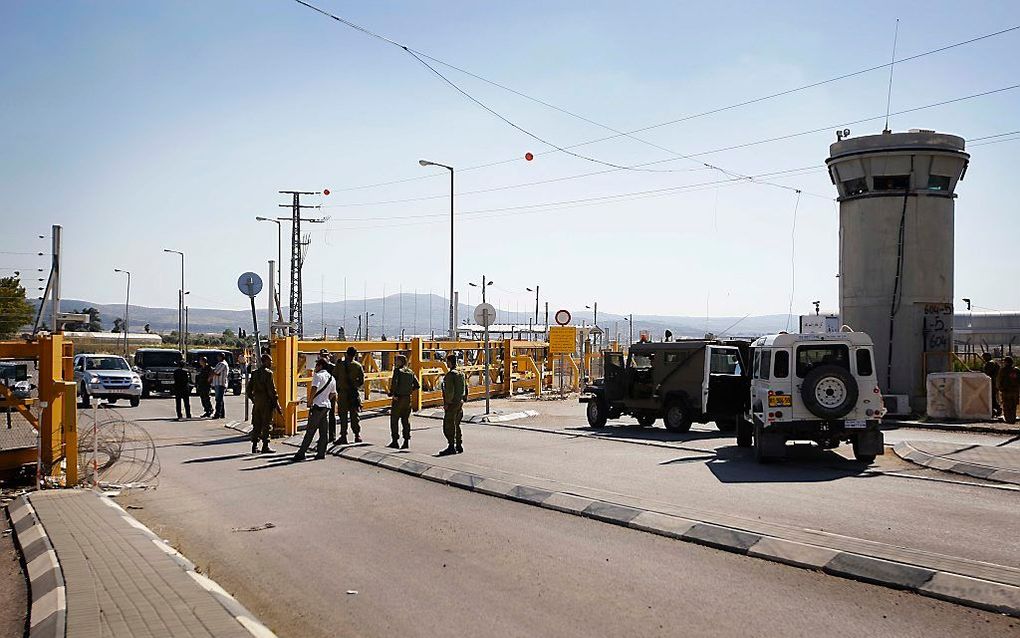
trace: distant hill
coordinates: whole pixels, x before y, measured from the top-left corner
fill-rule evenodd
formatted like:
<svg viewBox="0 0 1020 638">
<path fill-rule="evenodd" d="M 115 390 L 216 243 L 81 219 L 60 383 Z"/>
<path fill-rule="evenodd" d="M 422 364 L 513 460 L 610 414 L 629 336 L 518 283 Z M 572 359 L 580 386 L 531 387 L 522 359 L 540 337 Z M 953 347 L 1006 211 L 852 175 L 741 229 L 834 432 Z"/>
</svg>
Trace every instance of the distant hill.
<svg viewBox="0 0 1020 638">
<path fill-rule="evenodd" d="M 382 332 L 390 338 L 398 337 L 402 328 L 406 335 L 444 334 L 448 319 L 448 300 L 436 295 L 403 293 L 373 299 L 342 302 L 310 303 L 304 305 L 305 335 L 311 337 L 322 336 L 324 323 L 326 335 L 336 338 L 338 326 L 345 325 L 348 339 L 354 338 L 361 318 L 368 311 L 371 336 L 378 339 Z M 643 330 L 648 330 L 654 339 L 660 339 L 667 328 L 677 337 L 703 337 L 706 332 L 731 336 L 757 336 L 786 329 L 787 314 L 740 317 L 704 317 L 649 315 L 634 315 L 634 339 Z M 204 308 L 189 308 L 189 331 L 199 333 L 220 333 L 227 328 L 251 330 L 251 312 L 246 310 L 227 310 Z M 153 332 L 167 332 L 177 329 L 177 308 L 154 308 L 131 305 L 130 310 L 130 330 L 135 333 L 148 323 Z M 98 309 L 104 330 L 111 330 L 114 319 L 123 317 L 123 304 L 98 304 L 84 300 L 66 299 L 61 301 L 61 311 L 68 312 L 92 306 Z M 617 330 L 625 341 L 629 327 L 624 315 L 599 312 L 599 324 L 612 338 Z M 497 323 L 527 324 L 535 319 L 533 313 L 497 309 Z M 586 310 L 572 311 L 574 324 L 592 324 L 592 313 Z M 458 318 L 471 320 L 473 308 L 460 303 Z M 266 314 L 265 307 L 258 307 L 260 330 Z M 797 326 L 797 318 L 793 316 L 790 326 Z"/>
</svg>

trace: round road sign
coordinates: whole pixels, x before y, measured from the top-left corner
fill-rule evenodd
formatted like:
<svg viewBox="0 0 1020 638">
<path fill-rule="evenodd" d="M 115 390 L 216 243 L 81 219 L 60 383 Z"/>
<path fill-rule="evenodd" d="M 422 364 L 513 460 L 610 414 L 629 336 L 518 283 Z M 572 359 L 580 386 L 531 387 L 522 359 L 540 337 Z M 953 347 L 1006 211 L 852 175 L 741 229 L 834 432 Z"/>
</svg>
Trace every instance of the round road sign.
<svg viewBox="0 0 1020 638">
<path fill-rule="evenodd" d="M 263 284 L 259 275 L 253 272 L 246 272 L 239 277 L 238 282 L 238 289 L 247 296 L 254 297 L 262 290 Z"/>
<path fill-rule="evenodd" d="M 487 328 L 494 323 L 496 315 L 496 309 L 492 304 L 486 303 L 482 303 L 477 306 L 474 311 L 474 319 L 477 324 Z"/>
<path fill-rule="evenodd" d="M 571 315 L 569 311 L 565 309 L 561 309 L 556 312 L 554 316 L 555 320 L 559 325 L 563 326 L 569 324 L 571 320 Z"/>
</svg>

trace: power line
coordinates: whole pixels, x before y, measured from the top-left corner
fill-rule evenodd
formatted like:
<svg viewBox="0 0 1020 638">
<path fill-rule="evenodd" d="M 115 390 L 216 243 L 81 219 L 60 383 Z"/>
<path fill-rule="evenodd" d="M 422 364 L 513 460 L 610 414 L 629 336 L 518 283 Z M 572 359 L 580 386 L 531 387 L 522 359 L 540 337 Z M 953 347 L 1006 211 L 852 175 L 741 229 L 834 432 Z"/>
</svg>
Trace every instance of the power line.
<svg viewBox="0 0 1020 638">
<path fill-rule="evenodd" d="M 625 170 L 634 170 L 648 165 L 622 166 L 571 152 L 570 149 L 622 137 L 628 137 L 685 158 L 689 157 L 634 136 L 633 134 L 703 117 L 765 101 L 890 67 L 897 63 L 903 63 L 1018 30 L 1020 25 L 1013 26 L 910 56 L 804 85 L 689 115 L 672 120 L 628 131 L 620 131 L 614 128 L 504 85 L 415 49 L 409 47 L 302 0 L 293 0 L 297 3 L 369 36 L 404 50 L 457 91 L 509 125 L 554 149 L 538 153 L 564 152 L 580 158 Z M 429 60 L 534 102 L 593 125 L 612 131 L 613 135 L 566 146 L 558 146 L 520 127 L 469 94 L 424 60 Z M 433 176 L 417 176 L 408 178 L 366 185 L 336 189 L 336 192 L 369 188 L 431 178 Z M 459 169 L 461 171 L 474 170 L 521 160 L 517 157 Z M 709 168 L 719 169 L 717 167 L 705 165 Z"/>
<path fill-rule="evenodd" d="M 574 208 L 581 206 L 665 196 L 677 193 L 708 189 L 722 185 L 735 185 L 752 181 L 746 178 L 732 177 L 731 178 L 687 185 L 579 199 L 457 212 L 458 218 L 472 216 L 466 220 L 500 217 L 510 215 L 544 213 L 559 209 Z M 347 228 L 329 228 L 319 232 L 344 232 L 401 226 L 408 226 L 435 223 L 434 221 L 413 221 L 405 223 L 355 226 Z M 409 215 L 350 219 L 344 221 L 422 220 L 432 218 L 446 217 L 449 213 L 437 213 L 433 214 Z M 768 173 L 751 177 L 796 176 L 800 171 L 821 172 L 827 170 L 821 167 L 811 166 Z M 814 195 L 832 201 L 831 197 Z"/>
</svg>

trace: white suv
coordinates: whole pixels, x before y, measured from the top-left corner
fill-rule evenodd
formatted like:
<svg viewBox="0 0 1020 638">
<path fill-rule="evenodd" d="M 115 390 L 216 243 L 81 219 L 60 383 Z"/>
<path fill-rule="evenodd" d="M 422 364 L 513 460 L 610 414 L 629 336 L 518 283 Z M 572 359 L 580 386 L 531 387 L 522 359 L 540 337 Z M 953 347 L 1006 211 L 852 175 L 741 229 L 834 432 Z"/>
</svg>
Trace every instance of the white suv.
<svg viewBox="0 0 1020 638">
<path fill-rule="evenodd" d="M 875 457 L 884 453 L 883 436 L 878 426 L 885 411 L 874 368 L 873 343 L 869 335 L 858 331 L 820 334 L 778 334 L 761 337 L 752 344 L 751 415 L 755 458 L 761 462 L 785 456 L 786 441 L 812 441 L 824 449 L 836 448 L 843 441 L 852 443 L 855 459 L 867 463 L 873 462 Z"/>
<path fill-rule="evenodd" d="M 81 354 L 74 357 L 74 375 L 77 385 L 82 407 L 90 407 L 91 398 L 105 399 L 110 403 L 115 403 L 118 399 L 125 398 L 129 400 L 132 407 L 138 407 L 142 393 L 142 381 L 138 374 L 133 371 L 123 357 L 104 354 Z"/>
</svg>

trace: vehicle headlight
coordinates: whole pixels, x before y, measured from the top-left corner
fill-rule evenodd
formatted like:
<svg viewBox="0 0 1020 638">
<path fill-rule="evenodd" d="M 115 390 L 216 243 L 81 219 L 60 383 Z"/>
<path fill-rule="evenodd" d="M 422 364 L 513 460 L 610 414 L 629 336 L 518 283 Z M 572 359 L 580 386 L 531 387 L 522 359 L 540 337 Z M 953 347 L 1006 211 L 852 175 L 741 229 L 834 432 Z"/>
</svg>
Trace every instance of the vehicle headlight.
<svg viewBox="0 0 1020 638">
<path fill-rule="evenodd" d="M 140 385 L 141 383 L 141 378 L 136 375 L 131 378 L 131 381 L 132 385 Z"/>
<path fill-rule="evenodd" d="M 95 374 L 89 374 L 87 378 L 89 383 L 93 383 L 94 384 L 99 382 L 99 376 Z"/>
<path fill-rule="evenodd" d="M 151 379 L 152 379 L 156 377 L 156 373 L 153 371 L 146 371 L 145 373 L 145 377 Z"/>
</svg>

